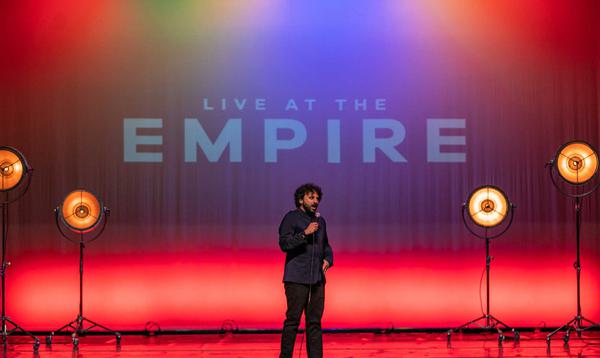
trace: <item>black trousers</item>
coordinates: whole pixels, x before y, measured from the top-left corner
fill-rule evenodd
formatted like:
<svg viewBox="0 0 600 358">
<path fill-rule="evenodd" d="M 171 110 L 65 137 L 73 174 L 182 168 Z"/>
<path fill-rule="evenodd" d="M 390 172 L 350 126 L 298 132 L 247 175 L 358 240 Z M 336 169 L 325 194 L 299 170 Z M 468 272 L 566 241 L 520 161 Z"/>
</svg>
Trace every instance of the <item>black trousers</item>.
<svg viewBox="0 0 600 358">
<path fill-rule="evenodd" d="M 321 320 L 324 309 L 325 285 L 321 282 L 312 285 L 284 282 L 287 305 L 286 318 L 284 322 L 281 343 L 281 349 L 280 358 L 292 358 L 297 333 L 303 311 L 305 311 L 307 339 L 306 346 L 308 357 L 313 358 L 318 358 L 323 357 Z M 311 295 L 309 302 L 309 286 Z"/>
</svg>

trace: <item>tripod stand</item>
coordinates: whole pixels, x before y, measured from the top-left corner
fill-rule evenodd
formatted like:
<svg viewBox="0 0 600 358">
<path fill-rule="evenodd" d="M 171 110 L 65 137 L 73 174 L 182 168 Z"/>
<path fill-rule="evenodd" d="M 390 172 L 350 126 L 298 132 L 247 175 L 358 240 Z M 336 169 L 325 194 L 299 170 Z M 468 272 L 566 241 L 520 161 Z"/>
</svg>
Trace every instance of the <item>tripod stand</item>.
<svg viewBox="0 0 600 358">
<path fill-rule="evenodd" d="M 577 293 L 577 311 L 574 318 L 547 335 L 546 340 L 549 348 L 552 337 L 561 330 L 566 329 L 566 333 L 562 340 L 568 345 L 572 329 L 581 337 L 582 331 L 595 327 L 599 327 L 598 323 L 592 321 L 582 316 L 581 301 L 581 271 L 580 248 L 581 218 L 581 209 L 582 199 L 597 190 L 600 185 L 598 177 L 599 160 L 597 150 L 585 141 L 575 140 L 564 144 L 558 149 L 553 159 L 546 163 L 552 183 L 561 194 L 575 199 L 576 233 L 576 260 L 573 266 L 576 271 Z M 588 328 L 584 327 L 584 323 L 592 324 Z M 563 180 L 559 182 L 555 176 Z"/>
<path fill-rule="evenodd" d="M 485 269 L 486 275 L 486 311 L 480 316 L 456 328 L 448 330 L 447 335 L 448 344 L 450 343 L 452 333 L 461 330 L 478 322 L 484 321 L 484 325 L 479 327 L 484 330 L 496 330 L 498 333 L 498 343 L 501 344 L 505 339 L 502 329 L 512 331 L 514 335 L 514 339 L 517 343 L 520 338 L 519 332 L 498 319 L 490 313 L 490 271 L 492 258 L 489 252 L 490 240 L 500 236 L 508 230 L 512 223 L 514 215 L 514 206 L 510 203 L 501 189 L 490 185 L 486 185 L 475 189 L 470 195 L 467 201 L 462 208 L 462 215 L 463 223 L 470 233 L 481 239 L 485 239 L 485 243 L 486 265 Z M 467 210 L 468 211 L 471 222 L 481 229 L 483 229 L 483 235 L 475 231 L 469 224 L 466 219 Z M 507 224 L 503 228 L 500 226 L 500 231 L 495 234 L 490 234 L 489 230 L 502 224 Z M 510 221 L 506 222 L 506 215 L 510 214 Z"/>
<path fill-rule="evenodd" d="M 53 338 L 57 333 L 64 332 L 72 332 L 72 342 L 75 349 L 79 344 L 79 337 L 84 336 L 95 328 L 99 328 L 104 333 L 115 335 L 117 347 L 120 345 L 121 337 L 120 333 L 112 330 L 96 322 L 89 319 L 83 315 L 83 285 L 84 263 L 84 250 L 86 241 L 84 238 L 84 234 L 93 230 L 97 230 L 95 235 L 86 242 L 92 241 L 99 237 L 105 229 L 109 210 L 101 205 L 93 195 L 94 205 L 89 205 L 83 202 L 79 202 L 72 208 L 76 217 L 83 220 L 89 219 L 92 214 L 95 220 L 89 227 L 77 228 L 65 221 L 66 225 L 74 232 L 78 233 L 79 253 L 79 309 L 77 317 L 73 320 L 67 323 L 55 331 L 51 332 L 46 338 L 46 344 L 51 346 Z M 63 212 L 60 207 L 55 209 L 56 225 L 63 236 L 71 241 L 73 241 L 62 228 L 60 219 Z M 99 213 L 93 213 L 94 208 L 102 211 Z M 97 226 L 101 223 L 101 227 Z M 87 322 L 88 326 L 84 326 Z"/>
<path fill-rule="evenodd" d="M 550 344 L 551 338 L 560 331 L 566 329 L 566 333 L 563 339 L 564 343 L 568 344 L 570 337 L 570 332 L 574 329 L 578 336 L 581 337 L 581 332 L 594 327 L 600 327 L 598 323 L 592 321 L 586 318 L 582 315 L 581 302 L 581 272 L 580 249 L 581 214 L 581 197 L 575 197 L 576 227 L 576 260 L 573 266 L 576 271 L 577 291 L 577 312 L 575 317 L 549 334 L 548 334 L 546 339 L 548 344 Z M 591 324 L 588 328 L 584 327 L 584 322 Z"/>
<path fill-rule="evenodd" d="M 8 336 L 17 332 L 30 337 L 34 340 L 33 348 L 34 352 L 38 351 L 40 343 L 39 339 L 31 333 L 25 330 L 9 318 L 6 314 L 6 272 L 10 264 L 6 258 L 6 254 L 8 234 L 8 206 L 23 196 L 30 186 L 32 174 L 32 170 L 28 165 L 22 154 L 17 150 L 11 147 L 5 146 L 0 146 L 0 192 L 2 195 L 1 203 L 2 209 L 2 261 L 0 269 L 2 296 L 1 328 L 2 342 L 5 350 L 7 348 Z"/>
<path fill-rule="evenodd" d="M 490 313 L 490 269 L 492 258 L 489 253 L 489 246 L 490 238 L 485 236 L 486 246 L 486 309 L 485 313 L 478 317 L 465 323 L 462 325 L 448 331 L 448 341 L 451 341 L 451 333 L 459 331 L 480 321 L 484 320 L 484 325 L 479 328 L 485 330 L 497 330 L 498 334 L 498 342 L 500 343 L 504 341 L 505 337 L 500 327 L 513 332 L 515 341 L 519 341 L 520 337 L 519 332 L 498 319 Z"/>
<path fill-rule="evenodd" d="M 34 341 L 33 347 L 34 351 L 38 351 L 40 344 L 39 339 L 31 333 L 25 330 L 7 316 L 6 315 L 6 287 L 5 283 L 6 275 L 6 270 L 10 264 L 6 259 L 6 248 L 8 229 L 8 203 L 3 201 L 2 206 L 2 265 L 0 269 L 2 292 L 2 315 L 1 319 L 2 329 L 1 336 L 2 334 L 2 342 L 5 348 L 7 344 L 7 337 L 15 332 L 19 332 L 32 338 Z M 10 329 L 9 326 L 13 326 Z"/>
</svg>

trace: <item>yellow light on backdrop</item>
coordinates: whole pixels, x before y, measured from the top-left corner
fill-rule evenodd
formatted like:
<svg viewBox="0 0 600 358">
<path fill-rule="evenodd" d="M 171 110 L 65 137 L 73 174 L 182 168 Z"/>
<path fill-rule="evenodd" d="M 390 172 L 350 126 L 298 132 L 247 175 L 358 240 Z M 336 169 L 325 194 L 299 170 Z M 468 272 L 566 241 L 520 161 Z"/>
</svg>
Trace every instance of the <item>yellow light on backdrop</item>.
<svg viewBox="0 0 600 358">
<path fill-rule="evenodd" d="M 23 160 L 17 152 L 10 150 L 10 148 L 5 147 L 0 150 L 0 191 L 7 191 L 12 189 L 19 185 L 25 174 Z"/>
<path fill-rule="evenodd" d="M 102 205 L 95 195 L 85 190 L 75 190 L 67 195 L 62 204 L 60 209 L 60 213 L 64 223 L 68 227 L 72 230 L 83 233 L 84 232 L 91 229 L 100 221 L 102 213 Z"/>
<path fill-rule="evenodd" d="M 595 175 L 598 170 L 598 156 L 594 149 L 587 143 L 575 141 L 575 142 L 566 143 L 556 156 L 555 161 L 558 173 L 562 179 L 572 184 L 582 184 L 587 182 Z"/>
<path fill-rule="evenodd" d="M 469 197 L 467 205 L 468 205 L 468 214 L 475 224 L 483 227 L 490 228 L 499 225 L 504 219 L 509 209 L 508 199 L 502 191 L 492 186 L 483 186 L 473 191 Z"/>
</svg>

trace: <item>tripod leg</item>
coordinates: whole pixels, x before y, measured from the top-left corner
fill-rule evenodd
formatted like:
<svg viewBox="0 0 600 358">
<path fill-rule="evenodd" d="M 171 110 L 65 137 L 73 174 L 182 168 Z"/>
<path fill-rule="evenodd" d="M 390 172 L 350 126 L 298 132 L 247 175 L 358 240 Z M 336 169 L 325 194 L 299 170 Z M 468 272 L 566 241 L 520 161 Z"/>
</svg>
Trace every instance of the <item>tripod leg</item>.
<svg viewBox="0 0 600 358">
<path fill-rule="evenodd" d="M 551 339 L 555 334 L 564 329 L 571 326 L 576 320 L 576 318 L 573 318 L 573 319 L 567 322 L 567 323 L 551 332 L 552 333 L 548 334 L 546 338 L 547 344 L 550 344 Z"/>
<path fill-rule="evenodd" d="M 7 340 L 6 336 L 16 331 L 28 336 L 34 340 L 33 348 L 34 352 L 38 351 L 40 345 L 40 341 L 36 336 L 29 332 L 24 329 L 7 317 L 4 318 L 5 322 L 10 323 L 14 328 L 12 329 L 10 333 L 7 334 L 6 329 L 6 323 L 5 324 L 3 328 L 4 328 L 2 335 L 3 335 L 3 342 L 6 346 Z"/>
<path fill-rule="evenodd" d="M 490 315 L 490 318 L 495 322 L 494 326 L 499 325 L 500 325 L 506 329 L 508 330 L 512 330 L 512 328 L 492 315 Z"/>
<path fill-rule="evenodd" d="M 451 330 L 455 332 L 467 327 L 478 321 L 483 320 L 481 319 L 486 319 L 487 316 L 486 315 L 482 315 L 482 316 L 467 322 L 464 324 L 458 327 Z"/>
<path fill-rule="evenodd" d="M 520 340 L 520 333 L 515 329 L 509 326 L 492 315 L 490 315 L 490 317 L 494 322 L 494 326 L 500 325 L 501 326 L 506 330 L 510 330 L 514 335 L 514 339 L 516 342 Z M 501 332 L 502 331 L 498 332 L 501 333 Z"/>
<path fill-rule="evenodd" d="M 587 328 L 597 327 L 600 327 L 600 324 L 599 324 L 584 317 L 581 317 L 581 320 L 586 322 L 590 324 L 591 326 Z"/>
<path fill-rule="evenodd" d="M 503 334 L 501 330 L 498 330 L 498 344 L 500 347 L 505 339 L 505 336 Z"/>
<path fill-rule="evenodd" d="M 569 326 L 567 329 L 565 336 L 563 338 L 564 344 L 567 345 L 568 345 L 570 337 L 570 333 L 572 329 L 572 326 Z"/>
<path fill-rule="evenodd" d="M 92 329 L 96 327 L 102 329 L 107 332 L 115 335 L 117 345 L 120 345 L 121 340 L 121 336 L 119 332 L 114 331 L 96 322 L 84 317 L 81 318 L 86 321 L 92 325 L 83 332 L 87 332 Z"/>
<path fill-rule="evenodd" d="M 69 328 L 75 330 L 78 328 L 73 325 L 79 320 L 75 319 L 62 326 L 56 330 L 50 333 L 53 337 L 56 333 L 58 333 Z"/>
<path fill-rule="evenodd" d="M 98 323 L 87 318 L 83 317 L 83 321 L 84 320 L 91 324 L 93 326 L 88 327 L 85 331 L 86 332 L 92 329 L 93 328 L 98 327 L 110 333 L 117 334 L 118 332 L 112 330 Z"/>
<path fill-rule="evenodd" d="M 67 323 L 56 330 L 51 332 L 46 338 L 45 343 L 46 341 L 46 345 L 50 346 L 52 343 L 53 339 L 56 334 L 64 331 L 67 332 L 69 331 L 69 328 L 73 330 L 73 332 L 77 332 L 78 330 L 79 317 Z"/>
<path fill-rule="evenodd" d="M 461 330 L 471 325 L 476 322 L 486 318 L 487 317 L 486 315 L 482 315 L 482 316 L 467 322 L 464 324 L 458 327 L 453 329 L 449 329 L 447 332 L 447 344 L 449 347 L 451 340 L 451 336 L 453 332 L 456 332 Z"/>
</svg>

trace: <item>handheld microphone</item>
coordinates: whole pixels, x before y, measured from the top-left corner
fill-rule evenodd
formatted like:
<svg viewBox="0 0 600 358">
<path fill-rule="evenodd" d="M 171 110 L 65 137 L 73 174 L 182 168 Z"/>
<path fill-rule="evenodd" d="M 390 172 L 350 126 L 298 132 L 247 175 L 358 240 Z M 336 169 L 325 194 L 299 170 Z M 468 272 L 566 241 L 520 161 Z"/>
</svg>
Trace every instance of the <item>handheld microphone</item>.
<svg viewBox="0 0 600 358">
<path fill-rule="evenodd" d="M 311 222 L 318 222 L 320 215 L 319 211 L 318 213 L 317 211 L 314 216 L 311 218 Z M 316 234 L 318 230 L 312 233 L 313 243 L 316 242 L 317 238 Z"/>
</svg>

